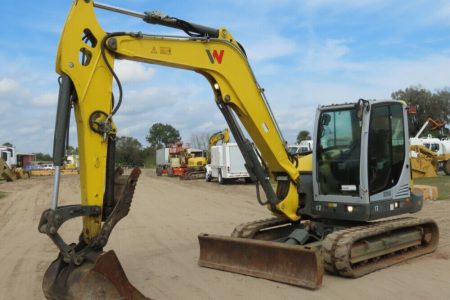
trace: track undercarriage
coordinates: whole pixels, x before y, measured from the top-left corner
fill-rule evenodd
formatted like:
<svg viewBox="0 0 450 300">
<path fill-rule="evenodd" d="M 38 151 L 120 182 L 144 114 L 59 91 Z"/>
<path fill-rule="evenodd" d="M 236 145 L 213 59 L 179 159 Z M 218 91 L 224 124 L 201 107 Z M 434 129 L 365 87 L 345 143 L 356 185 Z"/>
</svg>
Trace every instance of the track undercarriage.
<svg viewBox="0 0 450 300">
<path fill-rule="evenodd" d="M 281 218 L 277 217 L 243 224 L 237 226 L 230 237 L 213 236 L 205 234 L 199 235 L 200 253 L 199 265 L 207 267 L 239 273 L 314 289 L 319 288 L 321 284 L 324 270 L 332 274 L 355 278 L 412 258 L 432 252 L 437 248 L 439 237 L 439 231 L 435 222 L 431 219 L 421 219 L 409 217 L 366 223 L 359 223 L 320 221 L 312 221 L 294 222 Z M 240 252 L 236 253 L 236 247 Z"/>
<path fill-rule="evenodd" d="M 181 180 L 187 180 L 204 179 L 205 177 L 205 170 L 203 169 L 190 169 L 188 168 L 186 172 L 182 175 L 180 177 Z"/>
</svg>

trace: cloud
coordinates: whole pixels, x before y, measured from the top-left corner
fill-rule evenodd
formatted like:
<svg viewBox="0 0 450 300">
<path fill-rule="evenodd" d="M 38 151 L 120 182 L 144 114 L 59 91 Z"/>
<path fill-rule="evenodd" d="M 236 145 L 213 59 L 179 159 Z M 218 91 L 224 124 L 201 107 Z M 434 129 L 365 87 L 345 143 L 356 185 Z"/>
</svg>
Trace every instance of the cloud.
<svg viewBox="0 0 450 300">
<path fill-rule="evenodd" d="M 316 9 L 325 8 L 334 8 L 338 7 L 341 9 L 357 7 L 367 7 L 380 6 L 390 2 L 389 0 L 348 0 L 344 1 L 340 0 L 303 0 L 299 6 L 299 0 L 246 0 L 248 1 L 233 0 L 232 2 L 236 5 L 241 6 L 245 6 L 256 7 L 268 10 L 269 11 L 274 8 L 283 8 L 295 6 L 302 8 Z"/>
<path fill-rule="evenodd" d="M 126 127 L 120 128 L 119 135 L 122 136 L 132 136 L 134 137 L 137 132 L 145 132 L 149 130 L 150 126 L 144 122 L 140 122 L 136 124 L 130 123 L 126 124 Z M 144 136 L 139 136 L 139 139 L 142 143 Z"/>
<path fill-rule="evenodd" d="M 124 87 L 125 92 L 122 106 L 114 118 L 118 128 L 118 134 L 121 136 L 131 136 L 137 138 L 144 146 L 148 145 L 145 139 L 149 129 L 153 124 L 158 122 L 172 125 L 180 131 L 183 139 L 187 142 L 192 133 L 200 131 L 212 131 L 218 129 L 213 125 L 217 124 L 216 117 L 223 120 L 216 106 L 212 100 L 213 95 L 209 89 L 209 85 L 204 80 L 200 81 L 198 77 L 182 76 L 182 81 L 178 81 L 178 75 L 190 73 L 168 72 L 160 72 L 161 76 L 150 81 L 151 87 L 143 87 L 143 83 L 139 85 L 125 84 Z M 205 123 L 211 124 L 211 128 L 208 129 L 209 126 Z M 205 84 L 199 84 L 199 81 Z"/>
<path fill-rule="evenodd" d="M 18 151 L 25 152 L 38 152 L 51 148 L 53 134 L 47 134 L 48 130 L 53 131 L 54 117 L 56 107 L 49 110 L 49 106 L 54 106 L 49 103 L 52 93 L 48 93 L 38 94 L 38 91 L 31 92 L 30 89 L 36 87 L 13 78 L 2 78 L 0 81 L 0 110 L 1 114 L 0 123 L 0 143 L 9 142 L 16 146 Z M 28 81 L 28 78 L 22 80 Z"/>
<path fill-rule="evenodd" d="M 246 46 L 246 50 L 251 60 L 257 61 L 270 60 L 276 58 L 285 56 L 296 52 L 297 46 L 294 40 L 278 35 L 273 34 L 269 36 L 265 36 L 264 39 L 256 41 L 251 42 Z"/>
<path fill-rule="evenodd" d="M 342 9 L 351 8 L 369 7 L 378 6 L 382 6 L 389 2 L 388 0 L 348 0 L 344 1 L 338 0 L 308 0 L 303 2 L 304 5 L 311 8 L 335 7 L 337 6 Z"/>
<path fill-rule="evenodd" d="M 37 96 L 31 100 L 32 105 L 38 107 L 52 107 L 52 108 L 56 107 L 58 98 L 58 94 L 55 92 L 49 92 Z"/>
<path fill-rule="evenodd" d="M 347 18 L 357 18 L 360 16 L 354 14 L 368 15 L 372 15 L 389 10 L 389 12 L 402 10 L 404 6 L 410 3 L 405 3 L 400 6 L 394 1 L 390 0 L 305 0 L 301 1 L 295 0 L 250 0 L 244 1 L 236 0 L 232 0 L 232 9 L 238 10 L 240 15 L 245 15 L 251 23 L 247 24 L 258 29 L 252 32 L 266 32 L 272 28 L 279 28 L 285 31 L 289 31 L 300 24 L 315 24 L 319 26 L 330 21 L 346 22 L 349 20 L 342 20 L 342 16 L 352 14 Z M 242 17 L 237 19 L 242 22 Z M 229 27 L 235 26 L 233 22 L 230 26 Z M 262 16 L 263 18 L 256 20 Z"/>
<path fill-rule="evenodd" d="M 8 141 L 12 143 L 16 147 L 19 152 L 28 152 L 32 153 L 41 152 L 45 152 L 50 153 L 53 141 L 54 121 L 54 111 L 30 109 L 26 106 L 21 105 L 15 111 L 18 113 L 6 115 L 6 119 L 8 126 L 0 126 L 0 131 L 1 143 Z M 27 113 L 31 113 L 31 116 L 27 116 Z M 10 125 L 14 123 L 14 127 Z"/>
<path fill-rule="evenodd" d="M 290 142 L 294 142 L 299 130 L 307 130 L 312 133 L 316 109 L 318 105 L 325 105 L 349 102 L 353 102 L 360 98 L 371 99 L 390 99 L 392 92 L 414 85 L 420 84 L 425 88 L 433 91 L 442 89 L 450 86 L 448 79 L 450 67 L 450 56 L 433 54 L 416 59 L 409 59 L 389 58 L 364 62 L 344 61 L 346 51 L 341 51 L 342 56 L 338 55 L 334 56 L 332 60 L 327 60 L 329 65 L 320 65 L 316 68 L 307 62 L 309 69 L 305 70 L 300 67 L 293 67 L 294 71 L 282 74 L 279 81 L 272 81 L 270 85 L 266 86 L 266 93 L 276 119 L 285 138 Z M 357 66 L 349 69 L 349 64 Z M 331 76 L 324 76 L 325 72 Z"/>
<path fill-rule="evenodd" d="M 0 94 L 4 94 L 8 93 L 13 92 L 19 88 L 19 84 L 16 80 L 8 78 L 2 78 L 4 79 L 0 79 Z"/>
<path fill-rule="evenodd" d="M 22 127 L 17 129 L 17 134 L 22 135 L 30 136 L 31 135 L 40 135 L 41 133 L 41 128 L 38 126 L 25 126 L 27 127 Z"/>
<path fill-rule="evenodd" d="M 392 87 L 403 88 L 412 85 L 420 84 L 427 88 L 432 90 L 445 88 L 450 86 L 448 78 L 450 67 L 450 57 L 445 55 L 436 55 L 435 54 L 412 60 L 389 59 L 376 62 L 371 62 L 366 65 L 366 71 L 369 76 L 366 81 L 369 84 L 380 86 L 387 88 L 394 88 Z"/>
<path fill-rule="evenodd" d="M 155 74 L 155 68 L 148 67 L 141 63 L 130 61 L 122 60 L 118 60 L 115 64 L 115 70 L 117 74 L 121 81 L 126 82 L 139 82 L 146 81 L 152 78 Z"/>
<path fill-rule="evenodd" d="M 184 99 L 189 97 L 193 93 L 188 89 L 183 89 L 168 87 L 151 87 L 149 88 L 128 90 L 124 95 L 122 106 L 119 110 L 120 114 L 133 116 L 157 110 L 166 110 L 170 112 L 172 107 L 183 101 Z"/>
<path fill-rule="evenodd" d="M 350 48 L 347 40 L 326 39 L 325 40 L 311 43 L 307 48 L 304 58 L 301 58 L 301 68 L 313 71 L 324 71 L 345 70 L 343 71 L 352 70 L 356 70 L 362 67 L 360 64 L 354 62 L 346 61 L 345 59 L 350 53 Z"/>
<path fill-rule="evenodd" d="M 430 21 L 433 22 L 440 21 L 438 22 L 443 22 L 446 24 L 450 24 L 449 17 L 450 19 L 450 3 L 447 2 L 449 1 L 442 1 L 436 6 L 438 6 L 434 13 L 430 14 Z"/>
</svg>

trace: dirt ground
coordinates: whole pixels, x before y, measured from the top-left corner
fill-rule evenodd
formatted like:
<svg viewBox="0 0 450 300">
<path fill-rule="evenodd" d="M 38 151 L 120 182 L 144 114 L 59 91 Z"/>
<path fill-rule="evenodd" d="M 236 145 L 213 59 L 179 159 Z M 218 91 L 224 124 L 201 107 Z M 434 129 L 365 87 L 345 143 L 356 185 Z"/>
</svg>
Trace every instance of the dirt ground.
<svg viewBox="0 0 450 300">
<path fill-rule="evenodd" d="M 433 217 L 440 226 L 441 239 L 437 252 L 368 275 L 358 279 L 346 279 L 325 275 L 322 286 L 319 290 L 313 291 L 256 278 L 198 267 L 197 262 L 199 251 L 197 235 L 202 232 L 229 235 L 237 224 L 270 216 L 265 208 L 257 204 L 254 185 L 237 184 L 221 185 L 200 180 L 185 182 L 174 178 L 156 177 L 151 170 L 145 170 L 139 181 L 130 213 L 114 230 L 107 248 L 115 250 L 131 282 L 147 296 L 156 299 L 366 299 L 450 299 L 450 201 L 427 202 L 419 216 Z M 37 228 L 41 212 L 49 206 L 52 188 L 52 178 L 35 178 L 0 184 L 0 190 L 9 194 L 0 200 L 0 299 L 44 299 L 41 289 L 42 276 L 49 264 L 57 255 L 57 250 L 48 237 L 38 233 Z M 63 176 L 60 194 L 61 204 L 79 203 L 78 175 Z M 65 241 L 76 241 L 81 228 L 81 222 L 77 220 L 70 222 L 62 228 Z"/>
</svg>

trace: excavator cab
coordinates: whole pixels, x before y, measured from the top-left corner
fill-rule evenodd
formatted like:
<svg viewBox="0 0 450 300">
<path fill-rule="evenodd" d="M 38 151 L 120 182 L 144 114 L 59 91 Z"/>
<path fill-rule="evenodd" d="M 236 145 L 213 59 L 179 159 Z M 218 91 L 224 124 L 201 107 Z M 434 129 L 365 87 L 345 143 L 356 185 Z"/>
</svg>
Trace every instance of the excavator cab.
<svg viewBox="0 0 450 300">
<path fill-rule="evenodd" d="M 390 100 L 382 101 L 369 101 L 360 99 L 356 104 L 323 106 L 318 109 L 316 127 L 316 149 L 313 153 L 313 191 L 316 196 L 310 206 L 311 210 L 302 212 L 317 218 L 323 218 L 360 221 L 368 221 L 399 214 L 416 212 L 421 209 L 422 202 L 419 196 L 411 193 L 409 187 L 410 181 L 409 144 L 408 139 L 406 106 L 402 102 Z M 331 202 L 335 203 L 331 206 L 326 204 Z"/>
</svg>

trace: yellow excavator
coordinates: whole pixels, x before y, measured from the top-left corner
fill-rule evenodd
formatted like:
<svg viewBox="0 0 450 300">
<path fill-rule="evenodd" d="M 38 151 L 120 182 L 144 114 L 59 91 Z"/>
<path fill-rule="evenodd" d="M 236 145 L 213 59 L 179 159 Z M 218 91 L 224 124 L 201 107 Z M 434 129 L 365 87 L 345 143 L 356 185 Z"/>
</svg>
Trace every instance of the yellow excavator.
<svg viewBox="0 0 450 300">
<path fill-rule="evenodd" d="M 213 133 L 209 138 L 208 145 L 208 149 L 207 162 L 208 164 L 211 163 L 211 147 L 216 145 L 220 142 L 224 143 L 224 144 L 229 142 L 230 138 L 230 136 L 228 128 L 225 128 L 224 130 Z"/>
<path fill-rule="evenodd" d="M 212 147 L 216 145 L 220 142 L 224 144 L 228 143 L 230 139 L 229 129 L 225 128 L 224 130 L 216 132 L 211 135 L 209 139 L 208 146 L 207 159 L 207 163 L 205 167 L 205 180 L 209 183 L 212 179 L 211 156 Z"/>
<path fill-rule="evenodd" d="M 230 137 L 228 128 L 225 128 L 224 130 L 214 133 L 210 136 L 208 146 L 209 150 L 210 150 L 212 146 L 217 145 L 217 143 L 221 142 L 224 143 L 228 143 L 230 139 Z"/>
<path fill-rule="evenodd" d="M 314 150 L 311 156 L 295 157 L 290 155 L 262 89 L 256 81 L 243 48 L 226 28 L 214 29 L 155 12 L 139 13 L 86 0 L 73 1 L 60 41 L 56 63 L 60 81 L 53 154 L 56 167 L 51 205 L 41 216 L 39 231 L 48 235 L 61 252 L 44 274 L 43 289 L 46 297 L 52 299 L 146 299 L 128 280 L 114 252 L 103 250 L 114 227 L 128 213 L 140 171 L 137 167 L 126 177 L 114 165 L 114 152 L 117 129 L 113 121 L 122 101 L 122 87 L 113 65 L 117 58 L 190 70 L 203 75 L 211 85 L 217 106 L 222 113 L 244 157 L 248 171 L 256 182 L 257 200 L 272 212 L 273 218 L 238 225 L 230 236 L 199 234 L 200 252 L 199 265 L 259 277 L 314 289 L 321 286 L 324 270 L 347 277 L 356 277 L 435 250 L 439 239 L 438 227 L 433 220 L 407 217 L 376 221 L 383 218 L 420 211 L 423 199 L 411 191 L 406 109 L 404 103 L 390 100 L 382 101 L 359 100 L 355 103 L 318 107 L 314 131 Z M 63 161 L 71 107 L 74 108 L 77 127 L 80 167 L 81 205 L 58 206 L 59 176 Z M 137 17 L 148 23 L 161 25 L 185 31 L 186 37 L 153 35 L 140 32 L 105 32 L 96 21 L 94 7 Z M 83 217 L 83 226 L 78 243 L 67 243 L 57 232 L 63 223 L 76 217 Z M 244 126 L 252 141 L 244 135 L 237 119 Z M 120 93 L 113 98 L 113 79 Z"/>
</svg>

